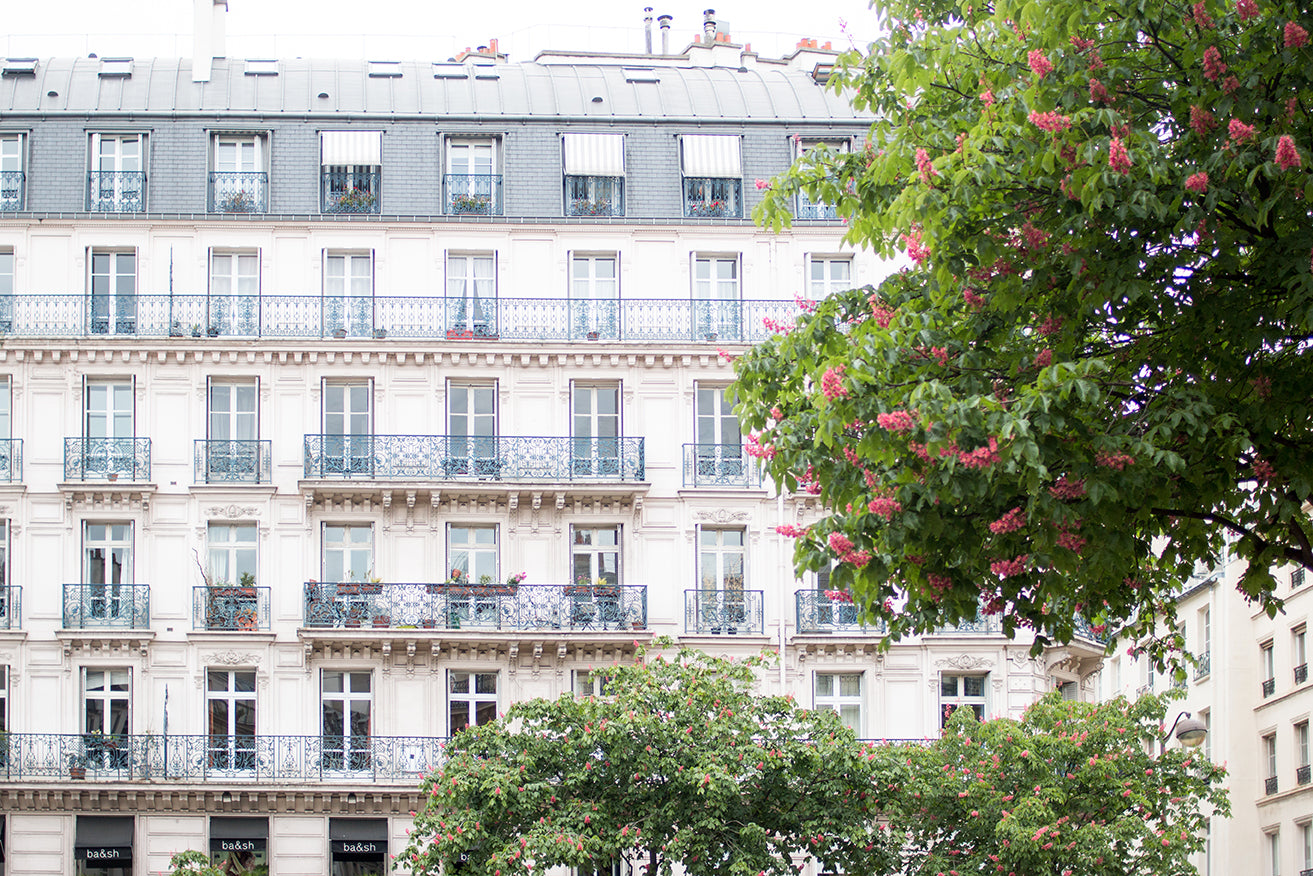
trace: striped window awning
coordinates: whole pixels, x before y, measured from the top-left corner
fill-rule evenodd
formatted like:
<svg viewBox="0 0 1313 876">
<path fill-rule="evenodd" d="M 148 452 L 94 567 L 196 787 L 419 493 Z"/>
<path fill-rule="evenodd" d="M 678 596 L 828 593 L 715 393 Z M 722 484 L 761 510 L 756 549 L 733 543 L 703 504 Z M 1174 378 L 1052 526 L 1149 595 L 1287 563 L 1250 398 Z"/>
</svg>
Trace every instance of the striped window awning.
<svg viewBox="0 0 1313 876">
<path fill-rule="evenodd" d="M 687 177 L 698 177 L 737 178 L 742 176 L 740 152 L 740 137 L 735 135 L 683 135 L 681 139 L 682 145 L 682 165 L 683 175 Z"/>
<path fill-rule="evenodd" d="M 624 135 L 605 133 L 564 133 L 563 138 L 565 174 L 569 175 L 618 177 L 624 175 Z"/>
<path fill-rule="evenodd" d="M 326 166 L 351 165 L 381 165 L 381 141 L 382 133 L 378 131 L 321 131 L 321 165 Z"/>
</svg>

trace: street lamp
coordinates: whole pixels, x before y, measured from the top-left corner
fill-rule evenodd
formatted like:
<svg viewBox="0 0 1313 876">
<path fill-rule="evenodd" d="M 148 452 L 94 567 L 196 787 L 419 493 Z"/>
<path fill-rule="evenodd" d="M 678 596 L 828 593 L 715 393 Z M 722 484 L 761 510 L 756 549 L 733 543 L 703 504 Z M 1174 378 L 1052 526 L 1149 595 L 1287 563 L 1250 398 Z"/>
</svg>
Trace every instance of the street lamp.
<svg viewBox="0 0 1313 876">
<path fill-rule="evenodd" d="M 1174 735 L 1184 748 L 1196 748 L 1204 742 L 1208 732 L 1205 722 L 1184 711 L 1178 714 L 1170 729 L 1160 740 L 1160 756 L 1165 752 L 1168 741 Z"/>
</svg>

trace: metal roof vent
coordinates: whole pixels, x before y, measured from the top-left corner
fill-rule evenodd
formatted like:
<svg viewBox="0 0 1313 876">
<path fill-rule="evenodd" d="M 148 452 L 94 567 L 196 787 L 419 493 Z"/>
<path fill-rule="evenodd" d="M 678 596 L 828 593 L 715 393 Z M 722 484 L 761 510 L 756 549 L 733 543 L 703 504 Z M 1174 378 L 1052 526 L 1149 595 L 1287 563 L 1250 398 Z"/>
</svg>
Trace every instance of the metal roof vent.
<svg viewBox="0 0 1313 876">
<path fill-rule="evenodd" d="M 436 79 L 468 79 L 468 71 L 465 65 L 453 63 L 440 63 L 436 62 L 432 64 L 433 76 Z"/>
<path fill-rule="evenodd" d="M 500 73 L 493 64 L 475 64 L 474 77 L 477 80 L 496 80 L 500 78 Z"/>
<path fill-rule="evenodd" d="M 277 76 L 279 73 L 279 62 L 275 59 L 246 59 L 245 63 L 244 74 L 248 76 Z"/>
<path fill-rule="evenodd" d="M 133 70 L 133 59 L 129 57 L 125 58 L 107 58 L 101 58 L 99 77 L 131 77 Z"/>
<path fill-rule="evenodd" d="M 402 76 L 402 69 L 399 61 L 367 61 L 368 77 L 373 78 L 398 78 Z"/>
<path fill-rule="evenodd" d="M 650 68 L 624 68 L 625 81 L 631 83 L 659 83 L 660 78 L 656 71 Z"/>
<path fill-rule="evenodd" d="M 5 58 L 0 73 L 4 76 L 35 76 L 37 62 L 37 58 Z"/>
</svg>

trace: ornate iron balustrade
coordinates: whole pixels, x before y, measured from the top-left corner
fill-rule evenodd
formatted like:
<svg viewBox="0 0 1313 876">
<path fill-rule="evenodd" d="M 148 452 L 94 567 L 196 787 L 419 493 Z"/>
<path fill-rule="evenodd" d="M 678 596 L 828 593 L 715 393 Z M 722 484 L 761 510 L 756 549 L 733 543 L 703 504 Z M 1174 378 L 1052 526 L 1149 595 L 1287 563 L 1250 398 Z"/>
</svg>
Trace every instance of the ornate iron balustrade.
<svg viewBox="0 0 1313 876">
<path fill-rule="evenodd" d="M 760 635 L 764 633 L 764 592 L 759 590 L 685 590 L 685 632 L 691 634 L 730 635 L 740 634 L 751 635 Z"/>
<path fill-rule="evenodd" d="M 88 175 L 87 200 L 87 209 L 92 212 L 114 212 L 125 213 L 144 212 L 146 196 L 146 174 L 142 171 L 91 171 Z"/>
<path fill-rule="evenodd" d="M 91 782 L 356 782 L 390 781 L 410 785 L 442 762 L 446 738 L 417 736 L 169 735 L 7 733 L 0 751 L 0 778 L 12 781 L 55 781 L 66 785 L 70 779 Z"/>
<path fill-rule="evenodd" d="M 1211 656 L 1210 652 L 1203 652 L 1197 659 L 1194 676 L 1196 681 L 1201 679 L 1210 674 L 1211 670 Z"/>
<path fill-rule="evenodd" d="M 0 586 L 0 629 L 11 630 L 21 629 L 22 609 L 22 586 Z"/>
<path fill-rule="evenodd" d="M 1270 678 L 1262 681 L 1262 696 L 1265 698 L 1272 696 L 1275 691 L 1275 678 Z"/>
<path fill-rule="evenodd" d="M 819 203 L 814 203 L 808 200 L 805 195 L 799 193 L 795 209 L 795 218 L 801 220 L 827 220 L 834 221 L 838 219 L 837 209 L 834 205 Z"/>
<path fill-rule="evenodd" d="M 20 294 L 0 298 L 0 328 L 18 337 L 81 337 L 107 334 L 183 338 L 225 336 L 306 339 L 333 338 L 340 327 L 343 337 L 389 339 L 499 339 L 505 341 L 588 341 L 758 343 L 775 333 L 768 325 L 791 325 L 800 311 L 795 301 L 767 300 L 622 299 L 616 300 L 469 298 L 435 296 L 329 296 L 138 294 L 116 296 L 112 304 L 106 294 Z"/>
<path fill-rule="evenodd" d="M 193 587 L 193 629 L 215 631 L 251 631 L 268 630 L 270 626 L 270 587 L 216 585 L 211 587 Z"/>
<path fill-rule="evenodd" d="M 63 628 L 68 629 L 147 629 L 150 624 L 150 589 L 148 585 L 121 584 L 65 584 L 63 590 Z"/>
<path fill-rule="evenodd" d="M 1297 767 L 1296 774 L 1296 781 L 1299 786 L 1309 784 L 1311 776 L 1310 775 L 1310 764 L 1305 764 Z"/>
<path fill-rule="evenodd" d="M 617 177 L 566 175 L 565 180 L 565 215 L 571 217 L 623 217 L 625 213 L 624 192 L 624 177 Z"/>
<path fill-rule="evenodd" d="M 23 445 L 22 439 L 0 439 L 0 482 L 16 483 L 22 481 L 23 473 L 22 451 Z"/>
<path fill-rule="evenodd" d="M 979 612 L 974 619 L 963 619 L 954 624 L 949 624 L 935 630 L 935 634 L 986 634 L 1001 632 L 1001 621 L 998 615 L 986 615 Z"/>
<path fill-rule="evenodd" d="M 1296 685 L 1302 684 L 1306 682 L 1308 678 L 1308 666 L 1306 663 L 1298 665 L 1294 669 L 1294 677 Z"/>
<path fill-rule="evenodd" d="M 267 209 L 268 174 L 264 172 L 244 172 L 214 171 L 210 173 L 211 193 L 211 211 L 221 213 L 264 213 Z"/>
<path fill-rule="evenodd" d="M 331 435 L 315 434 L 305 435 L 304 478 L 372 480 L 591 482 L 638 483 L 645 478 L 645 442 L 642 437 L 596 438 L 518 436 Z"/>
<path fill-rule="evenodd" d="M 443 213 L 450 215 L 460 215 L 491 216 L 502 215 L 504 207 L 502 198 L 503 178 L 498 174 L 445 174 L 443 180 Z"/>
<path fill-rule="evenodd" d="M 114 481 L 122 479 L 134 482 L 149 481 L 151 476 L 151 438 L 65 438 L 64 469 L 64 480 L 68 482 L 100 480 Z"/>
<path fill-rule="evenodd" d="M 24 208 L 25 198 L 25 173 L 21 171 L 0 171 L 0 212 L 13 212 L 20 211 Z"/>
<path fill-rule="evenodd" d="M 333 170 L 325 169 L 321 171 L 321 213 L 379 213 L 381 196 L 381 174 L 379 169 L 369 170 Z"/>
<path fill-rule="evenodd" d="M 1102 645 L 1106 645 L 1110 638 L 1105 628 L 1101 631 L 1096 631 L 1093 625 L 1084 617 L 1080 615 L 1075 615 L 1073 623 L 1075 636 L 1088 640 L 1096 642 Z"/>
<path fill-rule="evenodd" d="M 730 178 L 705 178 L 685 177 L 683 187 L 683 208 L 685 217 L 694 218 L 730 218 L 739 219 L 743 217 L 743 205 L 741 193 L 742 180 Z"/>
<path fill-rule="evenodd" d="M 266 484 L 271 481 L 272 455 L 270 440 L 229 440 L 199 439 L 195 441 L 194 458 L 194 477 L 197 483 L 223 483 Z"/>
<path fill-rule="evenodd" d="M 304 584 L 304 627 L 326 629 L 356 628 L 453 630 L 465 629 L 599 631 L 647 629 L 646 587 L 641 585 L 610 585 L 600 586 L 548 585 L 380 583 L 308 583 Z"/>
<path fill-rule="evenodd" d="M 1270 776 L 1265 779 L 1265 794 L 1269 795 L 1277 793 L 1279 788 L 1278 776 Z"/>
<path fill-rule="evenodd" d="M 744 447 L 739 444 L 683 444 L 684 475 L 683 482 L 685 487 L 703 487 L 708 486 L 749 488 L 761 486 L 761 473 L 756 461 L 747 455 Z"/>
<path fill-rule="evenodd" d="M 861 621 L 859 608 L 850 601 L 842 601 L 830 598 L 824 590 L 800 590 L 795 592 L 796 618 L 796 630 L 800 634 L 842 632 L 885 633 L 885 625 L 882 620 L 874 626 L 868 626 Z"/>
</svg>

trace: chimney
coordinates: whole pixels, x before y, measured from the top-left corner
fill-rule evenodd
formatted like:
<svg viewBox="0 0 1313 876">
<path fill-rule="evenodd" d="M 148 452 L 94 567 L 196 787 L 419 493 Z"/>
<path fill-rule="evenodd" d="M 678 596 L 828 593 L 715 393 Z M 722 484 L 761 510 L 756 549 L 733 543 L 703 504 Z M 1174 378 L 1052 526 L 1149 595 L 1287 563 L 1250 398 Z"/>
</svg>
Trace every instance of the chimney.
<svg viewBox="0 0 1313 876">
<path fill-rule="evenodd" d="M 707 44 L 715 41 L 716 30 L 715 9 L 706 9 L 704 12 L 704 21 L 703 28 Z"/>
<path fill-rule="evenodd" d="M 653 8 L 649 6 L 644 8 L 645 52 L 650 56 L 653 52 L 653 35 L 652 31 L 653 15 Z"/>
<path fill-rule="evenodd" d="M 213 59 L 226 57 L 225 20 L 227 9 L 227 0 L 193 0 L 194 23 L 192 67 L 193 65 L 193 82 L 208 82 L 211 77 Z"/>
<path fill-rule="evenodd" d="M 659 15 L 657 20 L 661 30 L 661 41 L 662 55 L 669 55 L 669 38 L 672 16 L 667 14 Z"/>
</svg>

